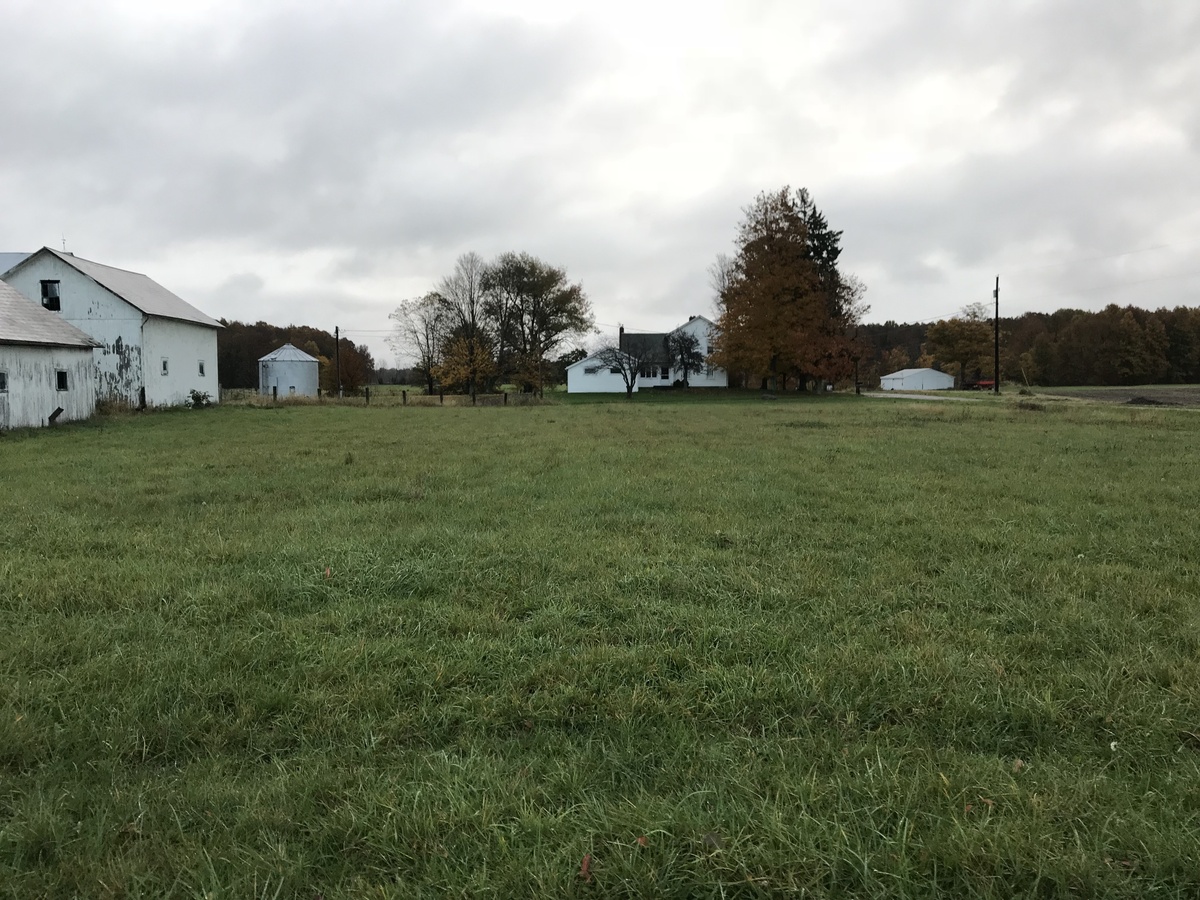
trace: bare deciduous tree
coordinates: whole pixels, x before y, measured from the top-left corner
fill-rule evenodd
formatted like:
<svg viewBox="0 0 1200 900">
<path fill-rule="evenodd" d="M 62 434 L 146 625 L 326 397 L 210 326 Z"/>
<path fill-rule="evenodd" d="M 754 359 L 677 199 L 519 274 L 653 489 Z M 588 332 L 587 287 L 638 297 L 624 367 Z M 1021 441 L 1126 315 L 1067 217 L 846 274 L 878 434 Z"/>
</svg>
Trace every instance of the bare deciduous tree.
<svg viewBox="0 0 1200 900">
<path fill-rule="evenodd" d="M 403 301 L 389 317 L 396 322 L 393 334 L 388 340 L 393 349 L 402 356 L 412 360 L 414 370 L 419 373 L 426 384 L 427 393 L 432 394 L 434 389 L 434 369 L 439 364 L 441 351 L 445 340 L 447 320 L 441 295 L 431 292 L 420 298 Z"/>
</svg>

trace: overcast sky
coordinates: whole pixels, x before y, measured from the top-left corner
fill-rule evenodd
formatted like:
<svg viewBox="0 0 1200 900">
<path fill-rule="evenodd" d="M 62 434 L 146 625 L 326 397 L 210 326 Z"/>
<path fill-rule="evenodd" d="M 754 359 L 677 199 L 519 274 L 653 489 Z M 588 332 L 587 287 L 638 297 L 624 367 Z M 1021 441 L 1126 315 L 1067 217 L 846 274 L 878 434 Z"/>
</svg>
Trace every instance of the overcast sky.
<svg viewBox="0 0 1200 900">
<path fill-rule="evenodd" d="M 661 331 L 714 309 L 706 269 L 731 243 L 743 209 L 762 190 L 806 186 L 834 228 L 843 230 L 843 266 L 867 283 L 868 321 L 936 319 L 989 296 L 999 274 L 1003 314 L 1071 307 L 1200 305 L 1200 4 L 1190 0 L 808 0 L 675 0 L 428 0 L 376 2 L 6 0 L 0 80 L 0 251 L 62 247 L 89 259 L 145 273 L 215 317 L 342 329 L 390 363 L 388 315 L 402 299 L 423 295 L 465 253 L 532 252 L 584 284 L 602 326 Z"/>
</svg>

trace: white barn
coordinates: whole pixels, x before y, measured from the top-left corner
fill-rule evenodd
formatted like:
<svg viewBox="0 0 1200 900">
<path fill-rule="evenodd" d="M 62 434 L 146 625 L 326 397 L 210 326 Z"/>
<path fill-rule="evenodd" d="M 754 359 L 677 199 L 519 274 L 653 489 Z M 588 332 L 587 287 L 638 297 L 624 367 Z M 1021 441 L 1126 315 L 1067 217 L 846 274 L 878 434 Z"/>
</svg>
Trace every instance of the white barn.
<svg viewBox="0 0 1200 900">
<path fill-rule="evenodd" d="M 208 394 L 212 402 L 218 402 L 217 339 L 218 323 L 145 275 L 115 268 L 44 247 L 0 275 L 12 287 L 95 339 L 95 393 L 97 398 L 125 403 L 133 407 L 182 405 L 193 389 Z"/>
<path fill-rule="evenodd" d="M 319 360 L 289 343 L 259 359 L 259 393 L 263 395 L 317 397 L 319 386 Z"/>
<path fill-rule="evenodd" d="M 881 390 L 890 391 L 902 391 L 945 390 L 952 389 L 954 385 L 953 377 L 945 373 L 929 368 L 907 368 L 881 377 Z"/>
<path fill-rule="evenodd" d="M 8 285 L 0 281 L 0 431 L 22 427 L 39 427 L 60 422 L 86 419 L 94 413 L 96 403 L 93 352 L 97 342 L 83 332 L 32 302 Z"/>
</svg>

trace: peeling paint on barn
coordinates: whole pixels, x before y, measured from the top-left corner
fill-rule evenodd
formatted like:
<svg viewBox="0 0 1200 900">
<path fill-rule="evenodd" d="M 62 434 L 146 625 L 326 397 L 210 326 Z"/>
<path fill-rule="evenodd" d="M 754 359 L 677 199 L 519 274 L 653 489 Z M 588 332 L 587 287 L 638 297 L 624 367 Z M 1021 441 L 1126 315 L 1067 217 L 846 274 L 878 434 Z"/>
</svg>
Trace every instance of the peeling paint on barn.
<svg viewBox="0 0 1200 900">
<path fill-rule="evenodd" d="M 142 349 L 140 345 L 126 342 L 119 334 L 114 340 L 105 343 L 95 351 L 97 367 L 97 397 L 103 401 L 123 403 L 133 406 L 137 405 L 142 384 L 139 376 L 142 371 Z"/>
</svg>

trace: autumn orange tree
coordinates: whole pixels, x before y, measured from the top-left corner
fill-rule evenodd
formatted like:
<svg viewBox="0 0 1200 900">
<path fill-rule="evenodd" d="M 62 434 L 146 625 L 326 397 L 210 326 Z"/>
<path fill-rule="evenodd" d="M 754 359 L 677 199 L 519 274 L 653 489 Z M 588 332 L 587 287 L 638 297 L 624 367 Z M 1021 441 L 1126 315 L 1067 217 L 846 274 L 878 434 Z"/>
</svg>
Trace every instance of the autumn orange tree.
<svg viewBox="0 0 1200 900">
<path fill-rule="evenodd" d="M 959 316 L 939 321 L 929 326 L 923 350 L 940 363 L 944 371 L 957 378 L 960 387 L 984 377 L 985 371 L 990 377 L 993 369 L 993 329 L 989 321 L 987 307 L 980 303 L 973 303 L 963 308 Z"/>
<path fill-rule="evenodd" d="M 861 301 L 865 289 L 855 277 L 841 274 L 838 265 L 841 232 L 832 230 L 806 190 L 785 187 L 778 191 L 760 194 L 746 210 L 735 240 L 737 251 L 733 258 L 720 257 L 713 270 L 719 313 L 712 362 L 725 368 L 733 380 L 782 388 L 847 377 L 852 371 L 857 352 L 851 332 L 866 308 Z"/>
</svg>

